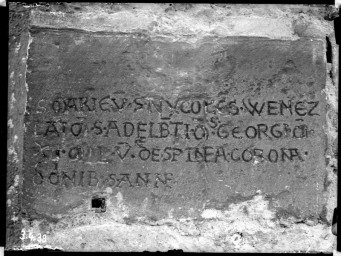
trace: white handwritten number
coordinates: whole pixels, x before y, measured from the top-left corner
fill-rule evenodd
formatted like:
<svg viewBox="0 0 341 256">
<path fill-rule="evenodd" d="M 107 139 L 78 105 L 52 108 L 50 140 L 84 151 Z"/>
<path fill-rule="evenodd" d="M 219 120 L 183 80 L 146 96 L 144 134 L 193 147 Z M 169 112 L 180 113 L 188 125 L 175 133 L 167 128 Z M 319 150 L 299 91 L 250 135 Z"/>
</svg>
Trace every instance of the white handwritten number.
<svg viewBox="0 0 341 256">
<path fill-rule="evenodd" d="M 25 232 L 26 234 L 25 230 L 23 230 L 21 231 L 21 235 L 20 239 L 23 240 L 25 239 Z"/>
<path fill-rule="evenodd" d="M 39 232 L 37 240 L 39 244 L 40 243 L 42 242 L 41 235 Z"/>
<path fill-rule="evenodd" d="M 46 241 L 46 236 L 44 233 L 43 237 L 39 232 L 37 240 L 39 244 L 40 243 L 45 243 Z"/>
<path fill-rule="evenodd" d="M 46 243 L 47 239 L 46 234 L 37 233 L 39 234 L 36 236 L 32 233 L 34 232 L 30 230 L 28 231 L 23 230 L 22 229 L 20 238 L 21 240 L 30 239 L 32 241 L 37 241 L 39 243 Z M 26 233 L 28 233 L 28 237 L 27 238 Z"/>
<path fill-rule="evenodd" d="M 29 238 L 33 241 L 37 240 L 36 239 L 33 234 L 32 231 L 29 231 Z"/>
</svg>

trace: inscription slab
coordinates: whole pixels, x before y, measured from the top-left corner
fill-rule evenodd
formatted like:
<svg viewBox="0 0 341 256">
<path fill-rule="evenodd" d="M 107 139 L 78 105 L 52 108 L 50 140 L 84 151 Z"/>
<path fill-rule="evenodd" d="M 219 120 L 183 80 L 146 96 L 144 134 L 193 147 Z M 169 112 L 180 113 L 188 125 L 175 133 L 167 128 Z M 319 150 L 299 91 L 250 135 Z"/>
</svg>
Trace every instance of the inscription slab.
<svg viewBox="0 0 341 256">
<path fill-rule="evenodd" d="M 258 193 L 265 194 L 280 217 L 324 218 L 325 160 L 326 136 L 324 131 L 325 121 L 325 66 L 323 41 L 304 39 L 292 41 L 242 37 L 208 38 L 195 42 L 175 41 L 162 37 L 149 37 L 143 34 L 94 33 L 36 28 L 31 30 L 32 41 L 29 50 L 27 79 L 28 98 L 25 116 L 23 209 L 33 215 L 56 217 L 91 210 L 101 213 L 110 210 L 110 200 L 122 196 L 132 218 L 142 216 L 158 219 L 171 215 L 175 217 L 197 217 L 206 208 L 226 209 L 231 203 L 249 199 Z"/>
</svg>

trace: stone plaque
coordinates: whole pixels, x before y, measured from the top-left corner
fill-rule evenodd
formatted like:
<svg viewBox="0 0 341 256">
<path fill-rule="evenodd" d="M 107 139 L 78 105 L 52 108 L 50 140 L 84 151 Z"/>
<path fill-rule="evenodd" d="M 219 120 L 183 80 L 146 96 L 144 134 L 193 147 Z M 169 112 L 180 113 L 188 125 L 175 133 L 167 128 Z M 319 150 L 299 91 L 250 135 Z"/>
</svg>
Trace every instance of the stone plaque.
<svg viewBox="0 0 341 256">
<path fill-rule="evenodd" d="M 282 40 L 243 37 L 207 38 L 191 42 L 184 40 L 175 41 L 166 37 L 152 37 L 142 34 L 102 33 L 34 28 L 31 32 L 31 39 L 27 64 L 27 80 L 28 98 L 25 117 L 24 156 L 23 211 L 41 218 L 60 218 L 66 215 L 89 211 L 101 214 L 116 210 L 112 200 L 123 201 L 130 219 L 144 217 L 156 220 L 171 216 L 175 218 L 198 218 L 204 209 L 226 209 L 232 203 L 248 200 L 257 194 L 264 194 L 279 216 L 325 219 L 323 191 L 327 185 L 324 154 L 326 146 L 325 123 L 325 61 L 323 41 L 310 39 Z"/>
</svg>

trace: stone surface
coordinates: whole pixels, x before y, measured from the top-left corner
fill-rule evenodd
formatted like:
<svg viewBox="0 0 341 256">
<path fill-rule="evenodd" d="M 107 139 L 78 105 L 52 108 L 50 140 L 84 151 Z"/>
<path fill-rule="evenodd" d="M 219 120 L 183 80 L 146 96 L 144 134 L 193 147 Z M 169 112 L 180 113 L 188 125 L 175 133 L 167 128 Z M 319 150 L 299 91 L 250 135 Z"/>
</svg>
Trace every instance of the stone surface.
<svg viewBox="0 0 341 256">
<path fill-rule="evenodd" d="M 322 90 L 325 85 L 325 71 L 323 42 L 309 40 L 287 41 L 247 38 L 206 39 L 195 44 L 183 42 L 171 42 L 166 38 L 154 40 L 142 35 L 95 35 L 87 33 L 38 30 L 32 31 L 27 70 L 28 100 L 25 122 L 26 127 L 24 151 L 24 193 L 28 207 L 32 206 L 36 213 L 55 216 L 88 209 L 93 194 L 109 191 L 115 194 L 120 190 L 129 206 L 130 218 L 144 216 L 157 219 L 167 217 L 170 213 L 175 217 L 198 217 L 204 208 L 226 209 L 231 202 L 250 198 L 259 190 L 274 201 L 279 215 L 293 215 L 304 218 L 325 218 L 323 190 L 327 189 L 324 155 L 326 140 L 323 129 L 325 122 L 325 102 Z M 114 199 L 109 194 L 107 200 Z"/>
<path fill-rule="evenodd" d="M 32 8 L 30 15 L 31 26 L 27 38 L 20 38 L 27 51 L 21 62 L 26 65 L 24 82 L 18 81 L 28 93 L 20 96 L 19 101 L 25 104 L 25 112 L 13 126 L 18 128 L 24 120 L 24 134 L 12 139 L 23 143 L 19 159 L 9 160 L 19 165 L 10 194 L 21 193 L 19 216 L 20 224 L 12 224 L 20 233 L 21 244 L 14 237 L 9 248 L 26 248 L 43 247 L 76 250 L 131 251 L 182 249 L 186 251 L 227 251 L 264 252 L 331 251 L 335 243 L 330 226 L 336 196 L 335 127 L 337 93 L 333 85 L 337 82 L 336 70 L 335 46 L 329 24 L 320 18 L 323 8 L 311 8 L 311 15 L 298 20 L 294 7 L 269 7 L 271 18 L 257 7 L 245 14 L 249 23 L 242 32 L 238 26 L 223 27 L 229 19 L 222 18 L 228 13 L 238 20 L 249 10 L 245 6 L 179 5 L 172 7 L 161 5 L 91 5 L 63 6 L 53 5 L 44 13 L 43 7 Z M 326 59 L 326 41 L 320 31 L 325 31 L 332 43 L 333 63 Z M 276 15 L 284 20 L 283 29 L 272 30 L 267 26 Z M 183 18 L 183 24 L 166 25 L 165 19 L 172 19 L 170 12 Z M 203 17 L 219 16 L 210 27 Z M 252 30 L 252 20 L 264 25 Z M 134 22 L 133 14 L 141 19 L 140 23 Z M 85 22 L 92 11 L 91 21 Z M 18 185 L 21 192 L 13 192 Z M 108 24 L 101 28 L 98 22 Z"/>
</svg>

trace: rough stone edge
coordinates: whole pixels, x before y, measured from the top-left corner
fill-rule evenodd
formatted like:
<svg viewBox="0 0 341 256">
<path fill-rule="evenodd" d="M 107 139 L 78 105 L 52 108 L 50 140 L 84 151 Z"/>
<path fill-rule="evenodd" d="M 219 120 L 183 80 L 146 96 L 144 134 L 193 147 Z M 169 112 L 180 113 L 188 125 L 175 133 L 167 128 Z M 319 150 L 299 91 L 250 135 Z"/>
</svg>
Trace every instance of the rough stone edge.
<svg viewBox="0 0 341 256">
<path fill-rule="evenodd" d="M 42 248 L 42 246 L 32 244 L 25 246 L 19 246 L 20 242 L 19 238 L 21 229 L 21 222 L 20 210 L 14 206 L 20 205 L 20 196 L 22 184 L 22 171 L 23 135 L 24 129 L 23 118 L 25 110 L 26 98 L 25 74 L 26 68 L 27 52 L 29 44 L 29 36 L 25 22 L 21 20 L 24 31 L 19 38 L 13 38 L 12 45 L 10 37 L 9 58 L 9 89 L 8 138 L 8 175 L 7 179 L 8 189 L 8 199 L 12 202 L 7 204 L 7 227 L 8 225 L 7 235 L 8 249 L 23 249 Z M 327 75 L 326 90 L 327 103 L 331 106 L 327 114 L 327 126 L 326 131 L 328 138 L 328 149 L 325 156 L 329 158 L 328 171 L 328 178 L 330 182 L 326 195 L 328 198 L 328 206 L 327 219 L 330 221 L 332 217 L 332 212 L 336 204 L 337 177 L 333 170 L 337 169 L 337 161 L 335 156 L 337 145 L 337 120 L 338 70 L 338 47 L 335 42 L 333 28 L 324 21 L 319 21 L 320 28 L 314 27 L 318 24 L 308 25 L 302 29 L 302 24 L 307 24 L 306 18 L 312 18 L 307 16 L 302 18 L 300 22 L 292 24 L 293 33 L 278 37 L 269 37 L 274 39 L 284 39 L 293 40 L 303 37 L 308 37 L 324 39 L 326 34 L 331 41 L 333 52 L 333 63 L 327 66 L 327 73 L 332 75 Z M 70 28 L 68 24 L 63 23 L 53 24 L 38 24 L 35 18 L 36 12 L 42 11 L 29 8 L 25 13 L 24 17 L 30 9 L 32 17 L 31 25 L 36 25 L 57 28 Z M 220 220 L 224 214 L 220 212 L 215 214 L 221 215 L 206 223 L 213 223 Z M 37 227 L 35 222 L 30 224 L 23 220 L 24 226 L 32 228 Z M 56 13 L 47 13 L 47 20 L 55 18 Z M 251 36 L 263 36 L 268 37 L 261 30 Z M 67 233 L 73 231 L 61 230 L 60 236 L 67 235 Z M 19 74 L 11 76 L 12 72 L 19 70 Z M 52 245 L 45 247 L 53 249 L 58 247 Z M 162 229 L 162 224 L 153 223 Z M 327 29 L 321 34 L 321 27 Z M 322 252 L 331 252 L 334 248 L 328 248 L 328 251 Z M 92 31 L 94 30 L 84 27 L 82 29 Z M 73 250 L 72 246 L 64 249 L 69 250 Z M 336 238 L 332 240 L 335 248 Z M 12 229 L 13 222 L 18 222 Z M 225 34 L 225 36 L 233 36 L 233 34 Z M 182 225 L 180 221 L 174 225 Z M 13 104 L 18 99 L 20 99 L 17 104 Z M 275 253 L 277 248 L 271 248 Z M 145 233 L 148 229 L 148 225 L 146 230 L 141 233 Z M 330 197 L 332 193 L 336 197 Z M 290 249 L 285 252 L 293 252 Z M 320 225 L 322 229 L 327 228 Z M 92 229 L 97 229 L 93 225 Z M 177 249 L 176 244 L 173 249 Z M 317 247 L 315 251 L 319 251 Z"/>
<path fill-rule="evenodd" d="M 287 5 L 235 4 L 174 4 L 170 6 L 166 4 L 91 4 L 84 5 L 80 4 L 62 4 L 50 5 L 39 5 L 32 10 L 32 25 L 43 27 L 79 29 L 94 32 L 122 32 L 126 33 L 139 32 L 147 32 L 151 37 L 161 35 L 168 36 L 178 41 L 182 36 L 193 37 L 193 43 L 200 37 L 209 35 L 214 36 L 247 36 L 264 37 L 273 39 L 294 40 L 304 37 L 323 39 L 332 32 L 328 20 L 322 19 L 333 15 L 333 11 L 323 6 L 311 6 L 301 5 L 291 6 Z"/>
<path fill-rule="evenodd" d="M 8 74 L 8 109 L 7 124 L 8 128 L 7 133 L 7 144 L 8 148 L 7 161 L 7 187 L 6 230 L 6 250 L 20 248 L 21 220 L 21 207 L 22 182 L 23 154 L 24 116 L 25 112 L 27 95 L 26 82 L 26 64 L 28 51 L 29 39 L 28 26 L 29 28 L 29 11 L 23 8 L 19 8 L 13 3 L 9 3 L 9 51 L 8 55 L 9 59 Z"/>
<path fill-rule="evenodd" d="M 184 219 L 174 219 L 170 217 L 159 221 L 153 222 L 143 219 L 133 223 L 126 223 L 121 217 L 129 214 L 129 210 L 122 199 L 110 205 L 110 209 L 116 209 L 115 214 L 113 211 L 106 213 L 101 217 L 91 212 L 85 217 L 75 215 L 62 221 L 56 225 L 49 224 L 48 230 L 53 230 L 48 234 L 49 240 L 43 247 L 53 249 L 59 249 L 67 251 L 115 251 L 120 252 L 165 251 L 179 249 L 188 252 L 258 252 L 266 253 L 273 252 L 302 252 L 306 253 L 321 252 L 331 252 L 336 245 L 330 240 L 334 240 L 329 227 L 323 224 L 305 223 L 298 223 L 293 220 L 284 224 L 277 220 L 273 221 L 276 212 L 269 209 L 269 203 L 261 193 L 250 200 L 230 205 L 228 210 L 223 211 L 214 209 L 206 209 L 202 214 L 202 218 L 195 220 L 190 218 Z M 30 228 L 33 233 L 40 232 L 42 226 L 47 225 L 36 220 L 30 223 L 24 220 L 24 225 Z M 22 248 L 26 250 L 42 247 L 38 242 L 25 243 Z M 242 210 L 246 207 L 250 209 L 249 214 Z"/>
<path fill-rule="evenodd" d="M 337 158 L 338 150 L 338 97 L 339 71 L 339 46 L 336 44 L 335 31 L 327 36 L 331 46 L 332 56 L 332 63 L 327 63 L 326 68 L 326 84 L 325 91 L 326 101 L 328 105 L 326 116 L 326 122 L 327 148 L 325 154 L 327 165 L 326 169 L 327 173 L 326 184 L 328 188 L 326 192 L 327 200 L 327 206 L 326 204 L 327 212 L 326 217 L 329 223 L 332 222 L 334 210 L 337 206 L 338 177 L 338 162 Z"/>
</svg>

